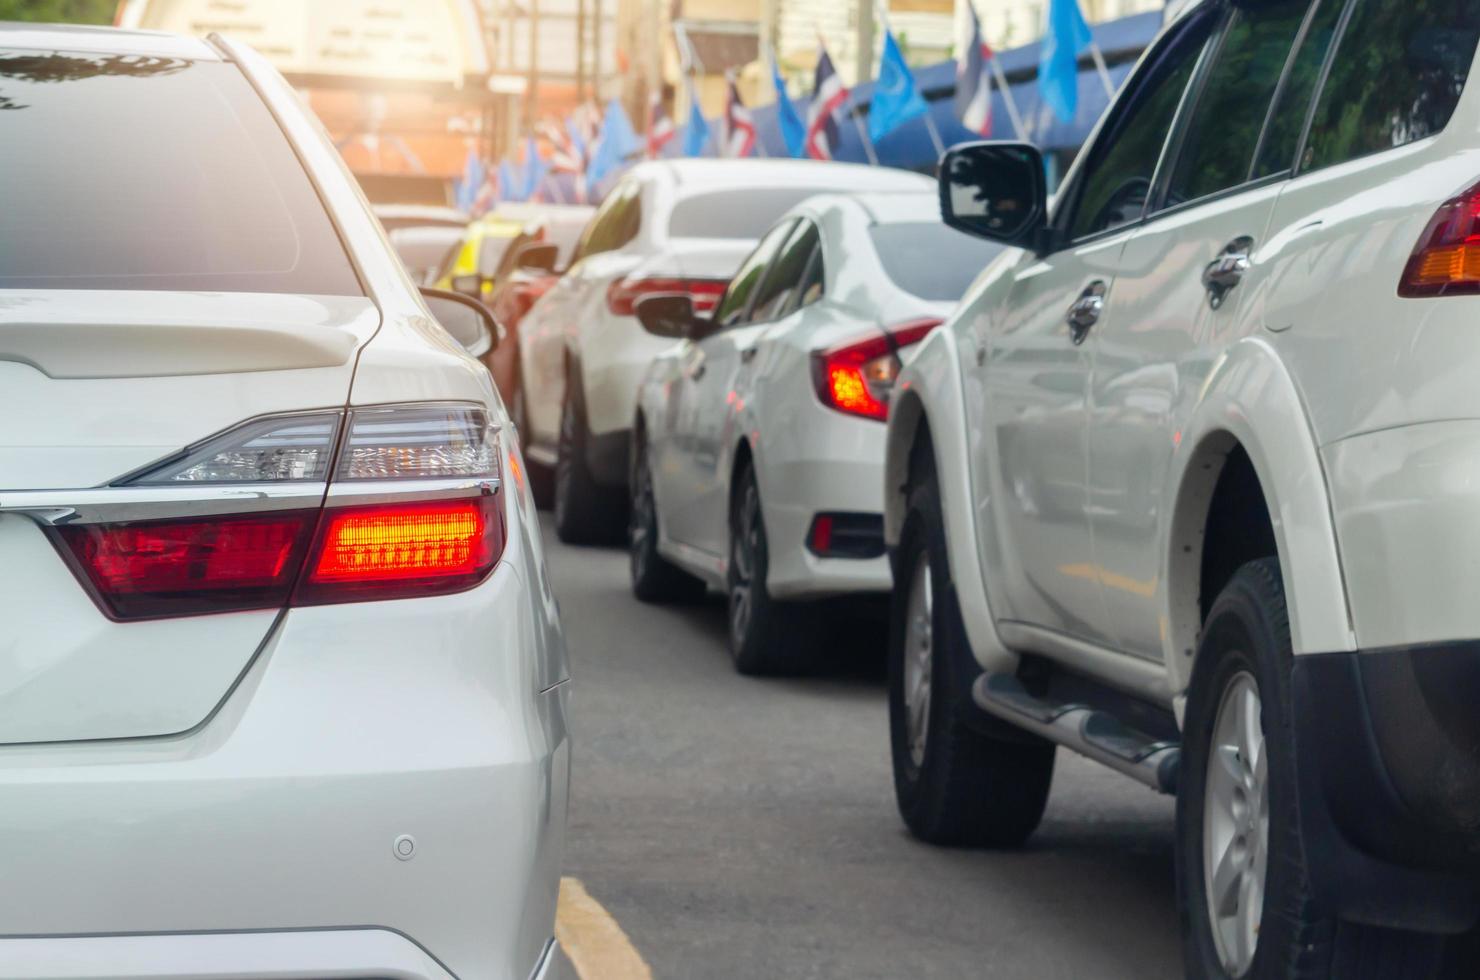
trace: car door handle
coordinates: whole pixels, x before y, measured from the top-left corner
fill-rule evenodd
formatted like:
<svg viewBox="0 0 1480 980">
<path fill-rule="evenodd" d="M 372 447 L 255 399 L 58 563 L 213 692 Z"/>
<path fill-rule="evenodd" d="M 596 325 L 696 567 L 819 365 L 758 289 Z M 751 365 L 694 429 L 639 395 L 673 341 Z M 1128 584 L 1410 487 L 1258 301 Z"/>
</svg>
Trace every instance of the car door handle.
<svg viewBox="0 0 1480 980">
<path fill-rule="evenodd" d="M 1103 281 L 1095 281 L 1088 286 L 1071 306 L 1066 316 L 1066 321 L 1069 325 L 1071 340 L 1076 346 L 1082 344 L 1103 313 L 1105 296 L 1107 288 Z"/>
<path fill-rule="evenodd" d="M 757 354 L 757 347 L 748 347 L 740 350 L 740 358 L 741 362 L 747 364 L 754 360 Z"/>
<path fill-rule="evenodd" d="M 1202 284 L 1208 293 L 1211 307 L 1216 310 L 1221 307 L 1228 293 L 1240 283 L 1251 266 L 1251 254 L 1254 242 L 1250 236 L 1242 236 L 1229 243 L 1217 257 L 1204 268 L 1202 275 Z"/>
</svg>

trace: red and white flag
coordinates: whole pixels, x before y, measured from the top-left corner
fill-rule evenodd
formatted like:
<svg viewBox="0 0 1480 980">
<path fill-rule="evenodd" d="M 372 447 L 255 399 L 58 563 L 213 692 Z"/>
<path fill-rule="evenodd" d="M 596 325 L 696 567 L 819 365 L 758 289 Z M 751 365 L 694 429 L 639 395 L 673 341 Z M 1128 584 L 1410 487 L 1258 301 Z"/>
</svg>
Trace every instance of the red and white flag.
<svg viewBox="0 0 1480 980">
<path fill-rule="evenodd" d="M 722 148 L 724 157 L 739 158 L 750 156 L 755 148 L 756 138 L 756 129 L 750 110 L 746 107 L 741 99 L 733 72 L 727 72 L 727 93 L 724 117 L 724 139 Z"/>
<path fill-rule="evenodd" d="M 676 127 L 663 101 L 661 93 L 654 92 L 650 100 L 647 124 L 646 154 L 648 159 L 655 159 L 660 156 L 663 149 L 676 135 Z"/>
<path fill-rule="evenodd" d="M 984 136 L 990 136 L 992 125 L 992 87 L 988 66 L 995 53 L 982 37 L 980 25 L 973 3 L 969 0 L 964 4 L 965 14 L 958 22 L 957 54 L 954 105 L 957 116 L 965 128 Z"/>
<path fill-rule="evenodd" d="M 822 160 L 831 160 L 838 142 L 838 117 L 849 96 L 849 92 L 836 71 L 824 45 L 820 44 L 818 61 L 814 78 L 814 88 L 808 113 L 805 144 L 805 149 L 809 157 Z"/>
</svg>

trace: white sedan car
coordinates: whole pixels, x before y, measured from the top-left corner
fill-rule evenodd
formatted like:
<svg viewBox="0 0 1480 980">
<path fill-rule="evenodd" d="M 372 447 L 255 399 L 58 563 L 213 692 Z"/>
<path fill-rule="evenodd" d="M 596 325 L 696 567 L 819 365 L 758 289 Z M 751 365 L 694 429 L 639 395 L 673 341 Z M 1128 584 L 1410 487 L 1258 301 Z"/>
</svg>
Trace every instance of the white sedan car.
<svg viewBox="0 0 1480 980">
<path fill-rule="evenodd" d="M 648 299 L 638 309 L 645 326 L 660 337 L 683 338 L 654 361 L 640 389 L 633 439 L 633 503 L 629 537 L 632 584 L 637 597 L 650 601 L 691 597 L 714 585 L 729 595 L 729 647 L 737 669 L 746 673 L 782 671 L 803 665 L 817 616 L 803 600 L 888 591 L 892 585 L 883 538 L 882 465 L 890 389 L 903 357 L 946 316 L 969 283 L 1000 249 L 940 224 L 937 194 L 934 189 L 816 196 L 784 215 L 743 263 L 711 316 L 699 315 L 682 293 Z"/>
<path fill-rule="evenodd" d="M 402 980 L 520 980 L 549 976 L 568 784 L 567 660 L 518 449 L 489 375 L 447 331 L 486 349 L 493 318 L 473 300 L 418 294 L 335 150 L 284 79 L 253 51 L 230 42 L 107 30 L 0 27 L 0 255 L 0 834 L 7 840 L 0 893 L 0 978 L 398 977 Z"/>
<path fill-rule="evenodd" d="M 645 296 L 680 291 L 689 294 L 697 311 L 710 311 L 742 259 L 780 215 L 810 195 L 832 190 L 919 190 L 932 186 L 926 178 L 903 171 L 806 160 L 658 160 L 634 167 L 606 197 L 580 241 L 568 273 L 528 312 L 519 329 L 521 383 L 513 403 L 516 421 L 533 463 L 555 468 L 555 530 L 568 542 L 620 541 L 626 520 L 629 443 L 637 387 L 651 361 L 672 342 L 648 335 L 634 317 L 635 304 Z"/>
</svg>

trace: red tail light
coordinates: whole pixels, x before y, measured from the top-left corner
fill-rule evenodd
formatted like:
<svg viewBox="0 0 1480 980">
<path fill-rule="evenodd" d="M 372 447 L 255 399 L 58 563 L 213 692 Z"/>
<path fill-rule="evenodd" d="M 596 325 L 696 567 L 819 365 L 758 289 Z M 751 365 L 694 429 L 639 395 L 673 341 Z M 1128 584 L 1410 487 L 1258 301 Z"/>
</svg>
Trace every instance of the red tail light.
<svg viewBox="0 0 1480 980">
<path fill-rule="evenodd" d="M 1410 298 L 1480 294 L 1480 184 L 1441 206 L 1427 227 L 1406 267 L 1399 289 L 1399 296 Z"/>
<path fill-rule="evenodd" d="M 311 570 L 293 598 L 296 604 L 317 604 L 374 598 L 378 599 L 455 592 L 477 583 L 490 571 L 503 549 L 503 527 L 496 496 L 488 495 L 477 499 L 348 508 L 328 512 L 314 549 Z"/>
<path fill-rule="evenodd" d="M 889 395 L 900 367 L 898 352 L 924 339 L 942 321 L 936 317 L 910 321 L 866 338 L 813 354 L 813 376 L 818 395 L 824 405 L 845 413 L 882 421 L 887 419 Z"/>
<path fill-rule="evenodd" d="M 137 619 L 282 606 L 288 599 L 318 515 L 314 510 L 188 520 L 154 520 L 126 523 L 60 526 L 55 530 L 80 575 L 88 584 L 111 619 Z"/>
<path fill-rule="evenodd" d="M 674 277 L 628 277 L 612 283 L 607 292 L 608 308 L 616 316 L 634 316 L 636 303 L 645 296 L 663 293 L 687 293 L 691 298 L 696 314 L 707 314 L 714 309 L 728 284 L 726 280 L 701 279 Z"/>
</svg>

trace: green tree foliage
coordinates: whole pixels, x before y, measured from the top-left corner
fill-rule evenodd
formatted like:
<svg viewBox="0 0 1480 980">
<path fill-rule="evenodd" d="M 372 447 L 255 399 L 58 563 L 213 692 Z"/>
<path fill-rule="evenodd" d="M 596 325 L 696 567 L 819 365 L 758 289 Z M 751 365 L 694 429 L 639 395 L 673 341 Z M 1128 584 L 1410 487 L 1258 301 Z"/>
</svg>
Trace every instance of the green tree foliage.
<svg viewBox="0 0 1480 980">
<path fill-rule="evenodd" d="M 117 0 L 0 0 L 0 21 L 18 21 L 93 24 L 108 25 L 113 23 Z"/>
</svg>

